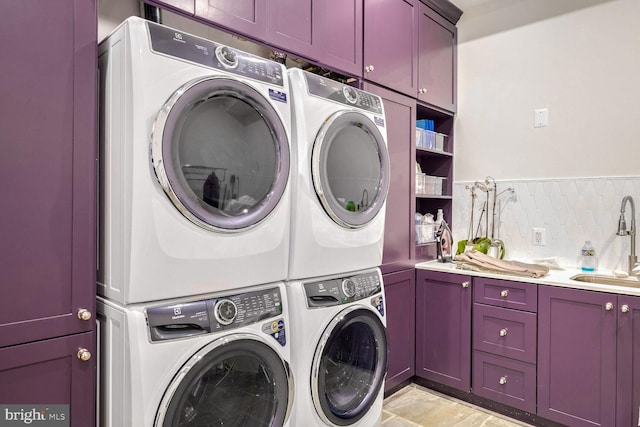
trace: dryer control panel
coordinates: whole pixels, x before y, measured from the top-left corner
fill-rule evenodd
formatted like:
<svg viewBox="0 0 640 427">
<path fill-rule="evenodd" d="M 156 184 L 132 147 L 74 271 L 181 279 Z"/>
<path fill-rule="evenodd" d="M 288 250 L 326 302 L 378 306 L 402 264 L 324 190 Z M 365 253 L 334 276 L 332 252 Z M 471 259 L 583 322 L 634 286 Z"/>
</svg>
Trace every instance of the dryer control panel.
<svg viewBox="0 0 640 427">
<path fill-rule="evenodd" d="M 305 283 L 304 287 L 308 308 L 332 306 L 349 303 L 370 297 L 381 292 L 382 288 L 382 279 L 377 271 L 370 272 L 349 276 Z"/>
<path fill-rule="evenodd" d="M 279 63 L 228 47 L 202 38 L 151 22 L 147 22 L 151 45 L 153 51 L 202 65 L 274 85 L 284 87 L 283 66 Z"/>
<path fill-rule="evenodd" d="M 321 76 L 305 72 L 304 74 L 309 94 L 335 101 L 348 106 L 358 108 L 378 114 L 383 115 L 382 99 L 378 96 Z"/>
<path fill-rule="evenodd" d="M 248 325 L 279 316 L 283 313 L 282 296 L 278 287 L 269 289 L 236 294 L 222 297 L 162 306 L 147 307 L 146 313 L 151 341 L 162 341 L 233 329 Z M 270 321 L 266 329 L 273 333 L 273 326 Z"/>
</svg>

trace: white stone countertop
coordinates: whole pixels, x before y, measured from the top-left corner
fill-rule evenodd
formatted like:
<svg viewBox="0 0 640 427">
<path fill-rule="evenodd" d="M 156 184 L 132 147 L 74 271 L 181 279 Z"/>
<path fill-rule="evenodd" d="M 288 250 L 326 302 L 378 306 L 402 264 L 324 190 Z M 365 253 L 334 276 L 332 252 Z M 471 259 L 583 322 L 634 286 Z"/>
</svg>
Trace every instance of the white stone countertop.
<svg viewBox="0 0 640 427">
<path fill-rule="evenodd" d="M 538 278 L 525 277 L 521 276 L 474 271 L 456 268 L 455 262 L 443 263 L 434 260 L 416 264 L 414 268 L 418 269 L 460 274 L 471 276 L 491 278 L 521 282 L 533 283 L 537 284 L 604 292 L 636 296 L 640 296 L 640 283 L 635 286 L 621 286 L 608 284 L 588 283 L 569 279 L 576 274 L 588 274 L 576 269 L 550 270 L 548 275 Z M 611 275 L 611 273 L 597 271 L 593 274 Z"/>
</svg>

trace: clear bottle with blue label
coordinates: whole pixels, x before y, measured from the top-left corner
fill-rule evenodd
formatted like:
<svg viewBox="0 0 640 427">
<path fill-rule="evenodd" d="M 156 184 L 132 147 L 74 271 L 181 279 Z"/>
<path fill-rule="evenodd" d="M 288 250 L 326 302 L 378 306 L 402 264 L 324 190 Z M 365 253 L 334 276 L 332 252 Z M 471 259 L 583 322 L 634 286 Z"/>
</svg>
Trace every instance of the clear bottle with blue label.
<svg viewBox="0 0 640 427">
<path fill-rule="evenodd" d="M 580 255 L 580 267 L 583 272 L 595 272 L 597 264 L 597 260 L 596 256 L 595 249 L 589 240 L 587 240 L 581 250 Z"/>
</svg>

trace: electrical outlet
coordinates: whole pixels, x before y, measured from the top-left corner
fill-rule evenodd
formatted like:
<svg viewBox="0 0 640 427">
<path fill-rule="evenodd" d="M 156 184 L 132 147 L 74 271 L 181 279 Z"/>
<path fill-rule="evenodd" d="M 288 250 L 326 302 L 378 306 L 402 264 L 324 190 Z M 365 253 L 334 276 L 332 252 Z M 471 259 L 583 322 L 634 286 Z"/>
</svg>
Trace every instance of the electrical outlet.
<svg viewBox="0 0 640 427">
<path fill-rule="evenodd" d="M 533 228 L 532 239 L 532 244 L 535 246 L 545 246 L 546 242 L 546 229 L 544 228 Z"/>
<path fill-rule="evenodd" d="M 535 128 L 544 127 L 548 126 L 548 111 L 547 107 L 542 109 L 538 109 L 534 110 L 534 126 Z"/>
</svg>

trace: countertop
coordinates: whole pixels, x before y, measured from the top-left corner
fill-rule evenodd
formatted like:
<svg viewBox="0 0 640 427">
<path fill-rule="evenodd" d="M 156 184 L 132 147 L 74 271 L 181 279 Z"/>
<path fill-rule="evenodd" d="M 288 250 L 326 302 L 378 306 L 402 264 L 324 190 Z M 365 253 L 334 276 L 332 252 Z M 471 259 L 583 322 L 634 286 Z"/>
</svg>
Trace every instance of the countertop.
<svg viewBox="0 0 640 427">
<path fill-rule="evenodd" d="M 485 272 L 474 271 L 456 268 L 455 262 L 443 263 L 434 260 L 416 264 L 414 268 L 425 270 L 436 271 L 466 275 L 470 276 L 491 278 L 521 282 L 533 283 L 537 284 L 595 291 L 636 296 L 640 296 L 640 287 L 623 286 L 604 284 L 579 282 L 569 278 L 575 275 L 583 273 L 582 271 L 576 269 L 550 270 L 548 275 L 539 278 L 535 278 Z M 608 274 L 610 273 L 597 271 L 594 274 Z"/>
</svg>

